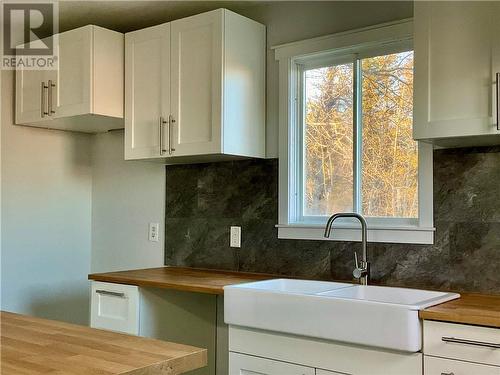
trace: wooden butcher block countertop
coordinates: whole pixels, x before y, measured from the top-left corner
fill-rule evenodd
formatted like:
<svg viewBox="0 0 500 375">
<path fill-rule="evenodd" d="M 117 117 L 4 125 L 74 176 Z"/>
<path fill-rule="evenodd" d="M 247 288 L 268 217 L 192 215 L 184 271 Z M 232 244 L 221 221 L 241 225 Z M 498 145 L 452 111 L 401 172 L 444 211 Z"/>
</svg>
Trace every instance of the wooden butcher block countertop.
<svg viewBox="0 0 500 375">
<path fill-rule="evenodd" d="M 280 276 L 265 274 L 237 272 L 203 269 L 176 267 L 161 267 L 154 268 L 94 274 L 89 275 L 88 279 L 99 281 L 148 287 L 152 287 L 213 294 L 223 294 L 223 286 L 276 278 L 280 278 Z M 451 301 L 420 311 L 420 318 L 424 319 L 496 327 L 500 327 L 500 295 L 462 294 L 462 298 Z"/>
<path fill-rule="evenodd" d="M 0 311 L 1 333 L 0 345 L 1 355 L 0 374 L 5 375 L 37 374 L 100 375 L 124 374 L 135 375 L 154 375 L 181 374 L 207 365 L 207 350 L 174 343 L 100 330 L 62 322 L 37 318 Z"/>
<path fill-rule="evenodd" d="M 145 287 L 151 287 L 212 294 L 223 294 L 223 287 L 227 285 L 237 284 L 268 279 L 279 278 L 279 276 L 268 275 L 264 274 L 237 272 L 214 270 L 177 267 L 161 267 L 155 268 L 92 274 L 87 277 L 91 280 L 140 286 Z"/>
<path fill-rule="evenodd" d="M 420 311 L 419 315 L 421 319 L 477 325 L 500 328 L 500 295 L 461 294 L 461 298 L 454 300 Z"/>
</svg>

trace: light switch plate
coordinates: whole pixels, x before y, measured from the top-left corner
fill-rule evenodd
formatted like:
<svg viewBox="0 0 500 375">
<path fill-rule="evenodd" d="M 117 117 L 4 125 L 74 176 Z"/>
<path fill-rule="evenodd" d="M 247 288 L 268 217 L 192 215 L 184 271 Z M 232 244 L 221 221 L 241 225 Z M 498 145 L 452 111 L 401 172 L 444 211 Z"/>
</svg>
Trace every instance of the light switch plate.
<svg viewBox="0 0 500 375">
<path fill-rule="evenodd" d="M 231 226 L 230 229 L 230 247 L 235 247 L 240 248 L 241 246 L 241 227 L 239 226 Z"/>
<path fill-rule="evenodd" d="M 159 223 L 149 223 L 149 236 L 148 234 L 149 241 L 156 242 L 160 241 L 159 240 Z"/>
</svg>

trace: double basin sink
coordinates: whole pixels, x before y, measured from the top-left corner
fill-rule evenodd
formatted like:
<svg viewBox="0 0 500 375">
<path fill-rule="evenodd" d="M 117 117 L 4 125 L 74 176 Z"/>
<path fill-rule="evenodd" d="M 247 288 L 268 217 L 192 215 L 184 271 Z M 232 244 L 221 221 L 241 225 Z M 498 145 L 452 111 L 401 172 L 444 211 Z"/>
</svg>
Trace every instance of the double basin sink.
<svg viewBox="0 0 500 375">
<path fill-rule="evenodd" d="M 419 310 L 454 299 L 459 298 L 460 294 L 411 289 L 306 280 L 276 279 L 228 286 L 224 288 L 225 302 L 225 320 L 226 324 L 323 339 L 409 352 L 421 351 L 422 341 L 422 328 L 418 314 Z"/>
</svg>

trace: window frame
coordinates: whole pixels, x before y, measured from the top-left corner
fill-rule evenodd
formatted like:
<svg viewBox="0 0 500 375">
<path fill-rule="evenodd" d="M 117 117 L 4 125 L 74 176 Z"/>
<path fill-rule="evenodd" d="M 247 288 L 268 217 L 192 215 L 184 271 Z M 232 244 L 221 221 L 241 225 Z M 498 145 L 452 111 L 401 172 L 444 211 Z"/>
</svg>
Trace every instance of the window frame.
<svg viewBox="0 0 500 375">
<path fill-rule="evenodd" d="M 359 79 L 359 67 L 357 61 L 363 58 L 406 51 L 413 49 L 413 21 L 408 19 L 347 32 L 274 47 L 276 58 L 279 62 L 279 118 L 280 122 L 279 163 L 279 221 L 277 225 L 279 238 L 296 239 L 311 239 L 326 240 L 323 236 L 323 230 L 326 220 L 325 216 L 303 216 L 298 202 L 303 202 L 301 189 L 303 174 L 302 164 L 303 156 L 302 128 L 304 103 L 302 81 L 302 73 L 306 69 L 345 62 L 353 62 Z M 432 145 L 418 142 L 418 199 L 419 203 L 418 218 L 385 218 L 367 217 L 368 227 L 368 240 L 374 242 L 433 244 L 434 236 L 432 197 Z M 360 241 L 359 225 L 353 219 L 343 219 L 335 223 L 330 240 Z M 361 155 L 357 152 L 361 149 L 354 144 L 354 173 L 360 174 Z M 360 115 L 359 109 L 360 98 L 355 96 L 356 105 L 353 111 L 355 117 Z M 360 178 L 353 177 L 354 185 L 352 194 L 357 195 L 358 187 L 356 183 Z M 352 204 L 361 204 L 359 194 Z M 355 131 L 361 132 L 361 127 L 354 127 Z"/>
</svg>

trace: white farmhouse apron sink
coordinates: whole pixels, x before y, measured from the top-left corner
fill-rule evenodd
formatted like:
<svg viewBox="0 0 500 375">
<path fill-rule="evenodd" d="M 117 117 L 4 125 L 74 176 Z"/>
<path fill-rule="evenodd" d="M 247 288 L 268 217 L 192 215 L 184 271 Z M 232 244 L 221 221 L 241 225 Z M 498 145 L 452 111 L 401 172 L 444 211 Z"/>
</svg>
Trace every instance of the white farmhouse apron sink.
<svg viewBox="0 0 500 375">
<path fill-rule="evenodd" d="M 409 352 L 421 351 L 422 344 L 422 326 L 418 314 L 419 310 L 454 299 L 459 298 L 460 294 L 410 289 L 375 286 L 365 286 L 345 283 L 299 280 L 276 279 L 228 286 L 224 287 L 224 316 L 227 324 L 323 339 Z"/>
</svg>

